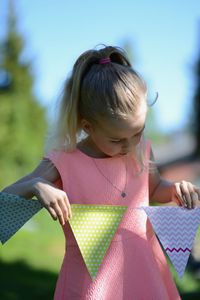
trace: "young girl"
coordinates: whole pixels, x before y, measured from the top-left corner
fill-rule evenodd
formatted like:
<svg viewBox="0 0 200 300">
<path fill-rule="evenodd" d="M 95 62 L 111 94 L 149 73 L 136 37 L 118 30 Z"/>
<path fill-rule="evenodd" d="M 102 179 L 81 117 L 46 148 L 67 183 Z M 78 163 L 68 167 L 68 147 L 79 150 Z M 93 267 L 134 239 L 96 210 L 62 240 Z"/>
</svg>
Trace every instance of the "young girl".
<svg viewBox="0 0 200 300">
<path fill-rule="evenodd" d="M 54 299 L 59 300 L 74 300 L 78 299 L 97 300 L 176 300 L 180 299 L 177 289 L 169 271 L 165 257 L 149 222 L 143 210 L 135 209 L 141 206 L 149 205 L 149 200 L 164 203 L 172 201 L 191 209 L 197 205 L 200 198 L 200 190 L 189 182 L 172 183 L 161 179 L 153 160 L 150 142 L 144 139 L 143 135 L 148 107 L 147 102 L 147 88 L 144 81 L 132 67 L 123 50 L 118 48 L 109 46 L 98 50 L 90 50 L 82 54 L 75 63 L 71 75 L 66 82 L 59 112 L 59 117 L 54 131 L 48 144 L 48 151 L 36 169 L 31 173 L 2 191 L 15 194 L 29 198 L 36 196 L 48 211 L 53 219 L 59 219 L 66 238 L 66 251 L 56 287 Z M 126 205 L 128 207 L 99 269 L 96 279 L 92 281 L 84 262 L 74 236 L 67 221 L 71 216 L 70 204 L 84 204 Z"/>
</svg>

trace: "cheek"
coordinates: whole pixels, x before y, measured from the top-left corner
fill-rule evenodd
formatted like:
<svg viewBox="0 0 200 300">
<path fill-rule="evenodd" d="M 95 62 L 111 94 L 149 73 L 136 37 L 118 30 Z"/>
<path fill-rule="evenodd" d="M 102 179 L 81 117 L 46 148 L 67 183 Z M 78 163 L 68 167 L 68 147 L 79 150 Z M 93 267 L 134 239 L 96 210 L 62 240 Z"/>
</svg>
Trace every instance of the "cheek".
<svg viewBox="0 0 200 300">
<path fill-rule="evenodd" d="M 123 145 L 119 144 L 112 143 L 106 139 L 102 138 L 104 137 L 95 136 L 95 138 L 93 140 L 99 149 L 103 152 L 111 156 L 119 154 L 121 152 L 122 146 Z"/>
<path fill-rule="evenodd" d="M 120 150 L 122 147 L 122 145 L 121 144 L 109 143 L 107 146 L 107 148 L 111 150 L 112 151 L 116 152 Z"/>
<path fill-rule="evenodd" d="M 141 135 L 137 137 L 134 137 L 130 142 L 123 144 L 122 143 L 122 148 L 123 150 L 127 150 L 132 151 L 140 142 L 142 137 Z"/>
<path fill-rule="evenodd" d="M 128 151 L 127 150 L 127 149 L 125 150 L 123 144 L 114 144 L 116 143 L 110 145 L 110 153 L 112 153 L 112 155 L 117 155 L 125 151 Z"/>
</svg>

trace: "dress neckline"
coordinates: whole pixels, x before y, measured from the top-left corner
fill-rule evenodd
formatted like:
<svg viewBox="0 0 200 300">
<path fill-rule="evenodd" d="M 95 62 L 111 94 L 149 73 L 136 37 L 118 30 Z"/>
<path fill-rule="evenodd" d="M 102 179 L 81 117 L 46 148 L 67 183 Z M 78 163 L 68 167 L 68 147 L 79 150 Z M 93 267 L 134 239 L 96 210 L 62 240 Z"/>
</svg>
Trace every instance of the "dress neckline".
<svg viewBox="0 0 200 300">
<path fill-rule="evenodd" d="M 76 148 L 77 153 L 78 152 L 83 156 L 89 158 L 87 159 L 102 160 L 106 161 L 105 160 L 107 161 L 110 160 L 121 159 L 126 157 L 128 155 L 120 155 L 112 157 L 94 157 L 89 155 L 82 151 L 78 148 Z"/>
</svg>

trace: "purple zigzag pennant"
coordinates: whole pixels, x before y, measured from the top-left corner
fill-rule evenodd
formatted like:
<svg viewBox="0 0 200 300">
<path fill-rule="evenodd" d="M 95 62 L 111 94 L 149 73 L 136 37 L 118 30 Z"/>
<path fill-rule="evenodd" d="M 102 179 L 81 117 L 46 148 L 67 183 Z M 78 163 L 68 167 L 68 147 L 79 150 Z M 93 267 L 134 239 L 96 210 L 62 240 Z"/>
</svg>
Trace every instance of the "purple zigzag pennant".
<svg viewBox="0 0 200 300">
<path fill-rule="evenodd" d="M 198 227 L 200 223 L 200 207 L 193 209 L 187 209 L 182 207 L 164 206 L 162 207 L 142 207 L 145 211 L 153 227 L 155 232 L 163 246 L 178 274 L 180 278 L 183 276 L 188 260 L 196 233 Z"/>
</svg>

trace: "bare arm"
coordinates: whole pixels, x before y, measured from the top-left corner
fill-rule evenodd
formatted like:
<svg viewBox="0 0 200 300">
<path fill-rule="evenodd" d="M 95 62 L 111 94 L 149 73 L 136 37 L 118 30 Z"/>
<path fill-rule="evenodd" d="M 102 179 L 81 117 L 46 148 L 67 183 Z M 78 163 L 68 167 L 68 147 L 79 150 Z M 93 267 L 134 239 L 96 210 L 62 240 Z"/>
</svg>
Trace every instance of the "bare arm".
<svg viewBox="0 0 200 300">
<path fill-rule="evenodd" d="M 72 216 L 71 208 L 67 194 L 62 190 L 58 187 L 62 187 L 60 175 L 58 171 L 51 161 L 47 159 L 43 159 L 33 172 L 27 175 L 11 185 L 3 189 L 2 192 L 14 194 L 22 196 L 26 198 L 31 198 L 35 195 L 37 198 L 48 211 L 54 220 L 58 218 L 61 225 L 64 225 L 68 218 Z"/>
<path fill-rule="evenodd" d="M 167 203 L 175 200 L 175 202 L 177 202 L 175 198 L 174 197 L 174 183 L 163 179 L 161 177 L 157 167 L 155 163 L 154 156 L 152 151 L 151 149 L 151 153 L 150 160 L 154 163 L 151 163 L 149 175 L 149 193 L 150 201 L 154 202 Z"/>
<path fill-rule="evenodd" d="M 154 162 L 150 168 L 149 177 L 149 195 L 150 201 L 153 201 L 163 203 L 167 203 L 172 201 L 180 206 L 184 206 L 187 208 L 193 208 L 200 205 L 200 189 L 189 182 L 183 180 L 180 182 L 173 182 L 165 180 L 161 177 L 155 163 L 154 158 L 152 150 L 151 152 L 150 161 Z"/>
<path fill-rule="evenodd" d="M 60 179 L 60 175 L 59 173 L 51 161 L 46 159 L 43 159 L 35 169 L 34 171 L 29 174 L 28 174 L 9 186 L 8 186 L 1 191 L 4 192 L 19 195 L 26 198 L 31 198 L 36 195 L 35 190 L 36 184 L 42 181 L 44 182 L 47 181 L 52 184 L 56 182 L 58 183 Z"/>
</svg>

